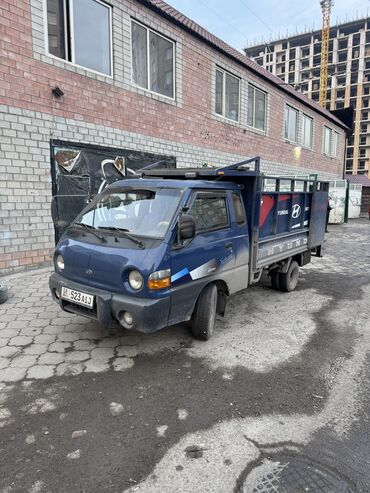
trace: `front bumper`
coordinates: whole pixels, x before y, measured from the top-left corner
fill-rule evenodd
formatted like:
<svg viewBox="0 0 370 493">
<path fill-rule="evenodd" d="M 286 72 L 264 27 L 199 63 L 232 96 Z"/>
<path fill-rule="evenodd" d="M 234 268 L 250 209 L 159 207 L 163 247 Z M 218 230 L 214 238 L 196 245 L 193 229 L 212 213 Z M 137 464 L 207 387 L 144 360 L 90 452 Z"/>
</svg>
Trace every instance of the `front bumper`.
<svg viewBox="0 0 370 493">
<path fill-rule="evenodd" d="M 154 332 L 167 326 L 170 306 L 170 300 L 169 296 L 164 298 L 156 299 L 148 299 L 136 298 L 95 288 L 90 286 L 71 281 L 56 273 L 54 273 L 50 276 L 49 285 L 53 298 L 60 306 L 65 311 L 78 314 L 98 321 L 106 325 L 110 325 L 114 321 L 118 321 L 118 314 L 122 311 L 129 311 L 133 316 L 134 322 L 130 330 L 134 330 L 146 333 Z M 61 291 L 62 286 L 75 290 L 84 292 L 95 296 L 95 301 L 93 309 L 86 308 L 66 300 L 58 299 L 55 295 L 55 289 Z"/>
</svg>

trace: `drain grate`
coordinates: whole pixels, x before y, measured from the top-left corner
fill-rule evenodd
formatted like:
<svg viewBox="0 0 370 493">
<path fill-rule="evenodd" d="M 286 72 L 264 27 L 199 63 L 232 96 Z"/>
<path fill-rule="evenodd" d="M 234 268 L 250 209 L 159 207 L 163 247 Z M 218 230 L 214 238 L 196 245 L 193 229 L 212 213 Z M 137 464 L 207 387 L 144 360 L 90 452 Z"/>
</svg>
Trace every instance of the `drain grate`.
<svg viewBox="0 0 370 493">
<path fill-rule="evenodd" d="M 350 486 L 348 482 L 326 467 L 307 458 L 301 457 L 293 457 L 285 455 L 281 455 L 272 459 L 265 459 L 260 464 L 250 471 L 243 483 L 238 489 L 238 493 L 343 493 L 355 493 L 355 490 Z"/>
</svg>

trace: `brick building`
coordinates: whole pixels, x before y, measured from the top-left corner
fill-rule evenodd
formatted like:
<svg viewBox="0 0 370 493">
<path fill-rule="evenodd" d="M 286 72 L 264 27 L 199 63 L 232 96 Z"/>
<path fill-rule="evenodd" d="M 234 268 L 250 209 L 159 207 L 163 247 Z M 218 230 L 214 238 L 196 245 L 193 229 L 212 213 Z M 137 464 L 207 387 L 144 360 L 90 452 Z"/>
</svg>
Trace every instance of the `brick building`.
<svg viewBox="0 0 370 493">
<path fill-rule="evenodd" d="M 160 0 L 112 0 L 108 3 L 98 0 L 1 0 L 0 12 L 0 275 L 49 262 L 55 239 L 50 209 L 52 195 L 58 193 L 68 200 L 68 188 L 56 183 L 61 177 L 86 192 L 93 179 L 86 170 L 87 163 L 97 162 L 99 170 L 106 158 L 135 167 L 161 159 L 176 162 L 177 166 L 223 165 L 261 154 L 263 170 L 272 174 L 306 175 L 312 173 L 328 178 L 342 177 L 346 127 L 338 119 L 309 99 Z M 73 176 L 72 170 L 79 168 L 79 174 Z"/>
</svg>

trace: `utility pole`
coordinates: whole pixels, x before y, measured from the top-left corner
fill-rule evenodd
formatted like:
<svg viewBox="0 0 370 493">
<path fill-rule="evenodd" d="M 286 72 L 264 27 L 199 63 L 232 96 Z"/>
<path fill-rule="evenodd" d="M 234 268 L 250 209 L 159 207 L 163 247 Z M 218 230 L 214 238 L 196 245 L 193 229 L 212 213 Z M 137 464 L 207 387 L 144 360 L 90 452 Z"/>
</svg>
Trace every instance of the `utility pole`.
<svg viewBox="0 0 370 493">
<path fill-rule="evenodd" d="M 330 21 L 331 9 L 334 3 L 333 0 L 320 0 L 320 4 L 322 12 L 322 34 L 321 57 L 320 82 L 319 100 L 319 104 L 324 108 L 326 107 L 327 89 L 328 81 L 328 67 L 329 45 L 330 25 Z"/>
</svg>

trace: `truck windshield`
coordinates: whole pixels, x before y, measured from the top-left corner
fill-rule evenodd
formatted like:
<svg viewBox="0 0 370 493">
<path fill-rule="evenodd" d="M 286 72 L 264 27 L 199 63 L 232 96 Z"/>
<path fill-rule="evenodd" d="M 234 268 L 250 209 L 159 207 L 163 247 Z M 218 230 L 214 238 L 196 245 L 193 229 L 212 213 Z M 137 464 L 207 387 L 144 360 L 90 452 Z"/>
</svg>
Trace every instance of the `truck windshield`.
<svg viewBox="0 0 370 493">
<path fill-rule="evenodd" d="M 110 230 L 120 230 L 144 237 L 164 238 L 174 214 L 178 206 L 182 192 L 182 190 L 166 188 L 152 190 L 134 190 L 130 189 L 122 190 L 108 190 L 99 196 L 91 203 L 89 208 L 77 219 L 76 223 L 84 224 L 99 229 Z"/>
</svg>

